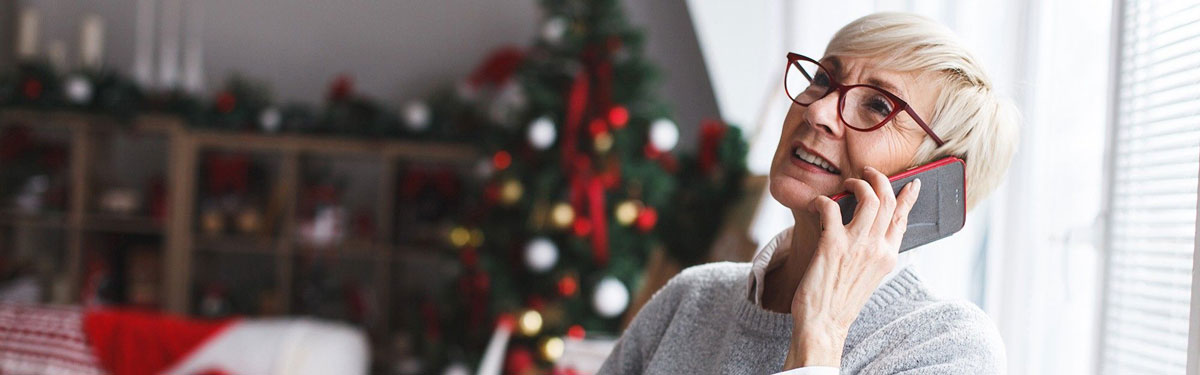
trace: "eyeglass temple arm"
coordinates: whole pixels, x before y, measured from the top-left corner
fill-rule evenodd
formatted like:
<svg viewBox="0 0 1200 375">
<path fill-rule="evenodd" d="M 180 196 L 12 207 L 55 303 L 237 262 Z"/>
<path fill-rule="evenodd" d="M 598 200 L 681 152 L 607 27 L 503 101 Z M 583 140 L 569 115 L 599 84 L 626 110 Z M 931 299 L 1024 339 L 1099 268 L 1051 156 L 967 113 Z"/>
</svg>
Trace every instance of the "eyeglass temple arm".
<svg viewBox="0 0 1200 375">
<path fill-rule="evenodd" d="M 905 105 L 905 112 L 908 113 L 910 117 L 914 119 L 917 123 L 935 142 L 939 147 L 943 146 L 945 142 L 933 132 L 931 128 L 916 114 L 912 107 Z"/>
</svg>

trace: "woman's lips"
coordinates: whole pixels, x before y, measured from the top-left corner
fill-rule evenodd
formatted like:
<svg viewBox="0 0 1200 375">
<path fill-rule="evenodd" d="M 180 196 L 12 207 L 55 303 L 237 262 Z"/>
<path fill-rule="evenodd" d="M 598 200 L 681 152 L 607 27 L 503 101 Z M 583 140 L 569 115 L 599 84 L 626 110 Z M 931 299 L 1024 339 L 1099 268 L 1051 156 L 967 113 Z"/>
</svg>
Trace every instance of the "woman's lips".
<svg viewBox="0 0 1200 375">
<path fill-rule="evenodd" d="M 836 175 L 832 173 L 819 166 L 810 163 L 801 159 L 793 153 L 790 160 L 793 164 L 802 169 L 807 171 L 819 174 L 835 176 Z"/>
</svg>

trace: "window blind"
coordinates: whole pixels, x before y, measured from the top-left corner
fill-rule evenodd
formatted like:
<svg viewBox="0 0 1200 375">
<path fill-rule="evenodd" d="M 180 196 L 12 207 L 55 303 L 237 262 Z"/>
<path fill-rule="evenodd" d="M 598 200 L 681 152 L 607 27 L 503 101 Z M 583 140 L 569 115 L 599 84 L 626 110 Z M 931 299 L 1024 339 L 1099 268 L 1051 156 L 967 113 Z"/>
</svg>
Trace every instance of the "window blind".
<svg viewBox="0 0 1200 375">
<path fill-rule="evenodd" d="M 1107 256 L 1099 364 L 1103 374 L 1183 374 L 1186 370 L 1192 261 L 1196 228 L 1197 178 L 1200 167 L 1200 1 L 1118 0 L 1114 80 L 1116 84 L 1113 96 L 1114 111 L 1111 140 L 1110 183 L 1108 194 Z"/>
</svg>

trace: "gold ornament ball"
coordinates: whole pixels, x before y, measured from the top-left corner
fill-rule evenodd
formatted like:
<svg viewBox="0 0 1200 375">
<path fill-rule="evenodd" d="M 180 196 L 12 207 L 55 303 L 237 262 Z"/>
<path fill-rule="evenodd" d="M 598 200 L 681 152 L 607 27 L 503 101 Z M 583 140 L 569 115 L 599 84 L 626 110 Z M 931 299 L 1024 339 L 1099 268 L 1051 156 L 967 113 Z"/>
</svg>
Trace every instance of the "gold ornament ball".
<svg viewBox="0 0 1200 375">
<path fill-rule="evenodd" d="M 521 334 L 528 336 L 535 336 L 540 332 L 543 322 L 541 315 L 537 311 L 530 309 L 522 313 L 518 321 L 518 328 Z"/>
<path fill-rule="evenodd" d="M 214 235 L 219 234 L 224 231 L 225 225 L 225 218 L 218 210 L 210 210 L 203 213 L 201 219 L 201 225 L 202 229 L 205 234 Z"/>
<path fill-rule="evenodd" d="M 238 230 L 244 234 L 252 234 L 257 233 L 260 231 L 262 224 L 262 216 L 256 209 L 248 208 L 240 212 L 237 218 L 237 222 Z"/>
<path fill-rule="evenodd" d="M 574 221 L 575 215 L 572 207 L 567 203 L 562 202 L 555 204 L 551 211 L 551 219 L 552 223 L 556 228 L 563 229 L 569 228 Z"/>
<path fill-rule="evenodd" d="M 540 350 L 543 357 L 550 362 L 555 362 L 561 358 L 565 350 L 565 343 L 560 337 L 551 337 L 543 340 L 540 346 Z"/>
<path fill-rule="evenodd" d="M 610 132 L 602 132 L 595 137 L 593 141 L 595 150 L 599 153 L 607 153 L 613 146 L 614 140 Z"/>
<path fill-rule="evenodd" d="M 451 244 L 455 247 L 463 247 L 470 243 L 471 239 L 471 232 L 467 229 L 463 227 L 459 226 L 460 227 L 454 227 L 449 233 L 449 239 Z"/>
<path fill-rule="evenodd" d="M 639 203 L 632 200 L 627 200 L 617 205 L 615 209 L 615 217 L 619 224 L 626 226 L 631 225 L 637 218 L 639 211 Z"/>
<path fill-rule="evenodd" d="M 511 178 L 504 181 L 501 187 L 501 203 L 508 205 L 514 204 L 521 199 L 523 192 L 523 187 L 520 181 Z"/>
</svg>

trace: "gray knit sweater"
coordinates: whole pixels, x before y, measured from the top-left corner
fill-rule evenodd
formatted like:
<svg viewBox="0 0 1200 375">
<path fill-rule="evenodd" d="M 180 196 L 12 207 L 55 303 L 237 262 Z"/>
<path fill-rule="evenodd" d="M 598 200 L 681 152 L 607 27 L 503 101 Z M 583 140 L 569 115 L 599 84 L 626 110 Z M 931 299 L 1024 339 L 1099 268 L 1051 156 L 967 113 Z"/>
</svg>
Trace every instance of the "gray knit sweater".
<svg viewBox="0 0 1200 375">
<path fill-rule="evenodd" d="M 622 336 L 601 369 L 599 374 L 771 374 L 781 371 L 789 345 L 792 323 L 791 316 L 762 309 L 748 300 L 746 279 L 751 267 L 749 263 L 715 263 L 688 268 L 668 282 L 642 309 Z M 934 299 L 911 270 L 905 269 L 875 291 L 850 328 L 844 345 L 840 370 L 842 374 L 991 374 L 1004 373 L 1005 358 L 1001 340 L 991 321 L 980 309 L 964 301 L 943 301 Z"/>
</svg>

